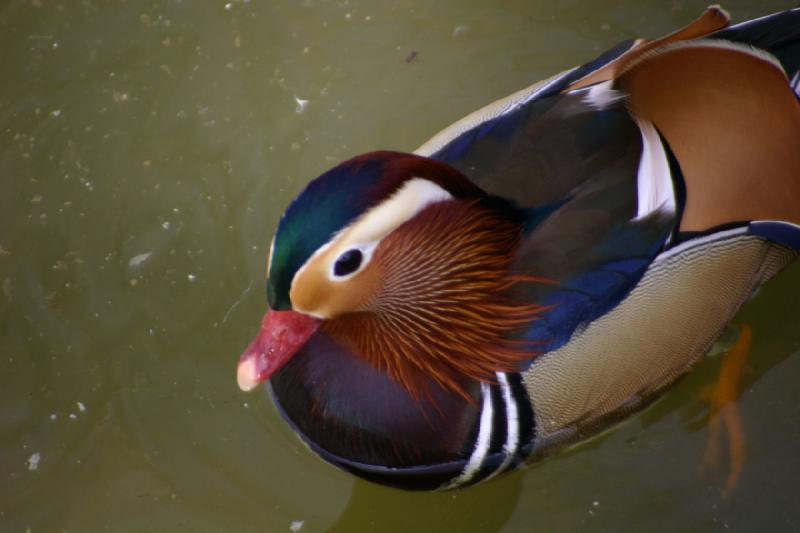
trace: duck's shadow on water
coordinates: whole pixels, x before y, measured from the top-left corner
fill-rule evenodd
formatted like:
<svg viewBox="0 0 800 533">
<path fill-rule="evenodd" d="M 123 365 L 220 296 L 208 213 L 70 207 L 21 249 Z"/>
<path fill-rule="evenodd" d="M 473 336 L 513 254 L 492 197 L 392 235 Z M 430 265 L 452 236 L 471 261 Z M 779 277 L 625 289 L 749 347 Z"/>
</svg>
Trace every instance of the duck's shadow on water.
<svg viewBox="0 0 800 533">
<path fill-rule="evenodd" d="M 499 531 L 509 518 L 516 507 L 522 491 L 523 476 L 516 472 L 488 482 L 462 490 L 437 492 L 410 492 L 381 487 L 361 480 L 355 480 L 348 505 L 329 530 L 335 532 L 374 531 L 379 532 L 437 531 L 486 532 Z"/>
</svg>

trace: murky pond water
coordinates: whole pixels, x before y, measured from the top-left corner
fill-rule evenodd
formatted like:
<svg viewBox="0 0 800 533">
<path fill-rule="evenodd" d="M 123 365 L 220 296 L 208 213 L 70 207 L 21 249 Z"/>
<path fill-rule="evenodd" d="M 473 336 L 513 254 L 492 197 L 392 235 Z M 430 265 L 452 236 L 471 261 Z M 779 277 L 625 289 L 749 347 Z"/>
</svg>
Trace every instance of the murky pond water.
<svg viewBox="0 0 800 533">
<path fill-rule="evenodd" d="M 739 486 L 723 498 L 726 466 L 702 467 L 708 429 L 701 395 L 718 371 L 719 359 L 709 359 L 651 409 L 605 437 L 544 463 L 463 492 L 406 494 L 357 481 L 318 460 L 287 430 L 264 393 L 243 395 L 235 385 L 235 360 L 255 331 L 265 305 L 263 281 L 266 250 L 280 212 L 307 181 L 342 158 L 374 148 L 411 150 L 439 129 L 486 102 L 594 56 L 625 37 L 661 35 L 695 17 L 708 0 L 598 1 L 555 0 L 411 2 L 252 0 L 226 1 L 5 1 L 0 14 L 0 392 L 0 531 L 17 531 L 471 531 L 640 530 L 797 529 L 800 525 L 796 488 L 800 465 L 800 264 L 789 269 L 762 290 L 736 318 L 754 327 L 754 343 L 740 407 L 746 436 L 746 460 Z M 725 3 L 738 21 L 794 5 L 788 0 L 737 0 Z"/>
</svg>

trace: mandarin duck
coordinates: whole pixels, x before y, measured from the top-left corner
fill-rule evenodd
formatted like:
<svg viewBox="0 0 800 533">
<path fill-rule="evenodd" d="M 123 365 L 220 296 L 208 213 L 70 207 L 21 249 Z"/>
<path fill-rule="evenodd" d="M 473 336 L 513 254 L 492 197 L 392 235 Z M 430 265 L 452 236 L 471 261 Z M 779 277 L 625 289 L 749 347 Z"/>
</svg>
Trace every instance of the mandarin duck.
<svg viewBox="0 0 800 533">
<path fill-rule="evenodd" d="M 410 154 L 382 150 L 352 158 L 312 180 L 282 215 L 270 248 L 267 277 L 268 310 L 255 339 L 239 359 L 238 385 L 246 391 L 269 379 L 275 405 L 303 441 L 326 461 L 368 480 L 405 489 L 453 488 L 476 483 L 598 433 L 649 404 L 705 354 L 740 307 L 760 285 L 794 260 L 800 250 L 800 12 L 797 8 L 730 27 L 725 11 L 713 6 L 690 25 L 661 39 L 627 41 L 588 63 L 517 92 L 461 119 Z"/>
</svg>

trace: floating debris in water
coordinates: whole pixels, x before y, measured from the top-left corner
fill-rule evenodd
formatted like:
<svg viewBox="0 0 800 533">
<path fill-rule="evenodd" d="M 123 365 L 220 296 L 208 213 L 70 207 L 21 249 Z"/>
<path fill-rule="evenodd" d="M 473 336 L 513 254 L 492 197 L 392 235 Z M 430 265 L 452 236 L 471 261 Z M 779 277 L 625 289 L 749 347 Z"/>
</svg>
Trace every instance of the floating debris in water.
<svg viewBox="0 0 800 533">
<path fill-rule="evenodd" d="M 161 225 L 164 230 L 168 230 L 169 229 L 171 224 L 170 223 L 169 221 L 166 221 L 161 224 L 163 225 Z"/>
<path fill-rule="evenodd" d="M 136 255 L 129 260 L 128 265 L 131 267 L 137 267 L 139 266 L 152 256 L 153 251 L 147 252 Z"/>
<path fill-rule="evenodd" d="M 33 471 L 37 470 L 41 459 L 41 453 L 35 451 L 28 460 L 28 470 Z"/>
<path fill-rule="evenodd" d="M 78 401 L 77 404 L 78 408 L 80 412 L 85 412 L 86 410 L 86 408 L 84 404 L 80 401 Z"/>
<path fill-rule="evenodd" d="M 60 117 L 61 113 L 61 109 L 57 109 L 52 111 L 51 110 L 50 115 L 55 118 L 56 118 Z"/>
<path fill-rule="evenodd" d="M 194 282 L 197 280 L 197 276 L 193 274 L 188 274 L 187 277 L 188 281 L 193 283 Z"/>
<path fill-rule="evenodd" d="M 304 520 L 299 520 L 295 521 L 292 521 L 290 525 L 290 530 L 295 533 L 301 530 L 304 524 Z"/>
<path fill-rule="evenodd" d="M 56 413 L 52 413 L 49 418 L 51 419 L 49 420 L 55 421 L 57 419 L 57 415 Z"/>
<path fill-rule="evenodd" d="M 591 516 L 595 516 L 600 505 L 600 501 L 594 500 L 591 505 L 593 507 L 588 510 L 588 514 Z"/>
<path fill-rule="evenodd" d="M 405 59 L 405 63 L 409 64 L 414 61 L 417 57 L 418 56 L 418 52 L 416 50 L 412 50 Z"/>
<path fill-rule="evenodd" d="M 69 415 L 68 415 L 71 420 L 75 420 L 77 417 L 78 416 L 74 413 L 69 413 Z"/>
<path fill-rule="evenodd" d="M 467 32 L 470 28 L 468 25 L 459 25 L 454 28 L 454 29 L 451 35 L 454 39 L 460 35 Z"/>
<path fill-rule="evenodd" d="M 240 296 L 231 306 L 226 312 L 223 318 L 222 322 L 225 323 L 228 319 L 228 318 L 231 313 L 240 303 L 244 299 L 245 295 L 249 292 L 253 283 L 251 279 L 251 281 L 248 285 L 243 291 Z"/>
<path fill-rule="evenodd" d="M 297 105 L 296 106 L 295 111 L 298 113 L 302 113 L 306 107 L 309 101 L 310 100 L 304 99 L 302 99 L 294 95 L 294 99 Z"/>
</svg>

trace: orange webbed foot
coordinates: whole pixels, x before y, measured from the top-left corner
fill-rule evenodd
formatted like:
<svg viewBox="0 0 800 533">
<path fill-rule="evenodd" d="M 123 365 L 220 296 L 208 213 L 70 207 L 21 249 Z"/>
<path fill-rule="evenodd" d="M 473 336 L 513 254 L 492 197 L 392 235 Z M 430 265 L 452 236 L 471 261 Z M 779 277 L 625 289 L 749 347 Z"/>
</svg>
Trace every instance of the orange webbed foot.
<svg viewBox="0 0 800 533">
<path fill-rule="evenodd" d="M 705 392 L 706 400 L 710 405 L 709 431 L 704 463 L 705 467 L 718 467 L 720 463 L 720 448 L 724 438 L 722 434 L 723 428 L 727 437 L 729 456 L 729 469 L 723 492 L 723 497 L 729 495 L 738 482 L 744 464 L 745 442 L 741 418 L 735 403 L 739 396 L 741 380 L 752 340 L 752 329 L 748 324 L 739 326 L 740 332 L 737 342 L 724 356 L 718 381 Z"/>
</svg>

